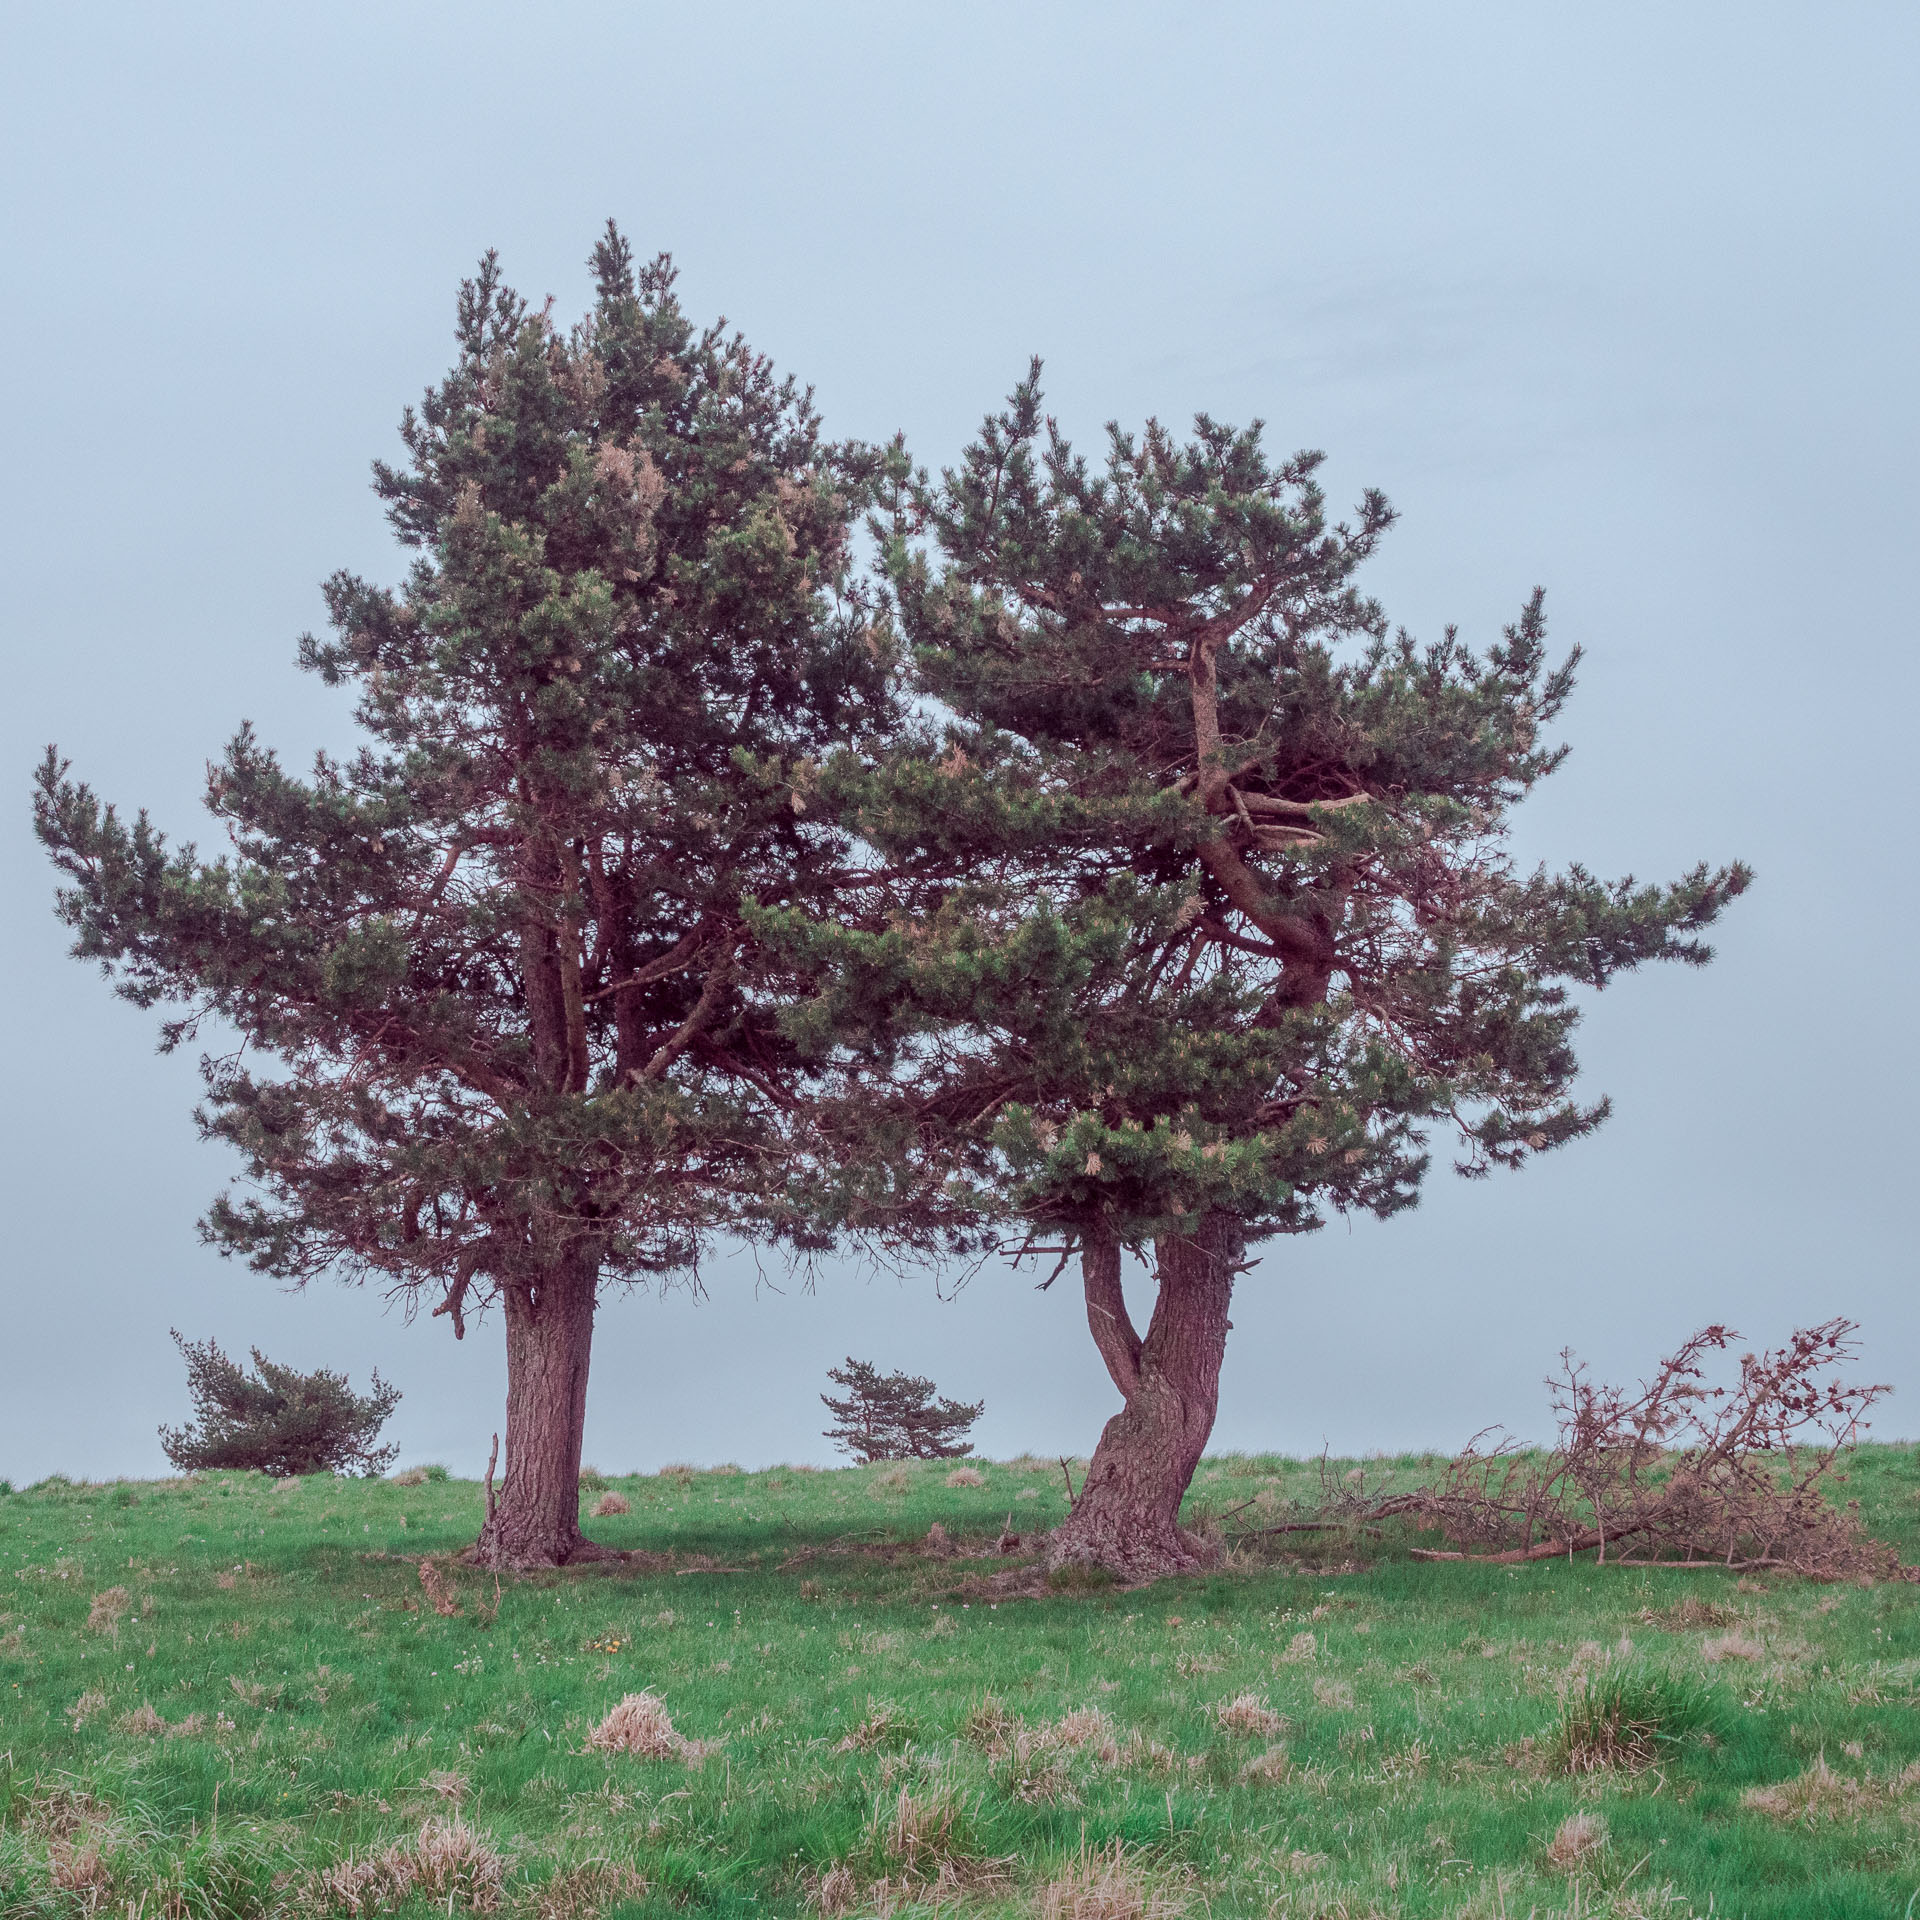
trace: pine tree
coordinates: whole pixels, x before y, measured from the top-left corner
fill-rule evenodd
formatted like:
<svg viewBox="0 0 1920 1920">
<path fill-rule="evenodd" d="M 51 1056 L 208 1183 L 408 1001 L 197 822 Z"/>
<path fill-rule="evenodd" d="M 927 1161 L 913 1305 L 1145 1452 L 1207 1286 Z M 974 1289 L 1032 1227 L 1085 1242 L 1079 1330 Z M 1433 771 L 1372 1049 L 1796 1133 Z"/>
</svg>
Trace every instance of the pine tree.
<svg viewBox="0 0 1920 1920">
<path fill-rule="evenodd" d="M 210 860 L 103 805 L 50 749 L 38 780 L 37 829 L 67 881 L 59 903 L 81 957 L 98 960 L 135 1004 L 174 1006 L 162 1045 L 185 1043 L 209 1017 L 242 1041 L 207 1056 L 203 1132 L 239 1150 L 249 1189 L 218 1200 L 203 1229 L 215 1246 L 296 1283 L 330 1271 L 424 1303 L 462 1338 L 468 1314 L 499 1307 L 509 1367 L 504 1487 L 475 1553 L 489 1565 L 556 1565 L 595 1552 L 578 1530 L 578 1479 L 592 1328 L 603 1288 L 687 1270 L 718 1230 L 825 1246 L 850 1212 L 868 1232 L 910 1236 L 925 1216 L 886 1171 L 886 1107 L 856 1098 L 823 1038 L 805 1053 L 781 1024 L 791 986 L 747 914 L 794 908 L 859 925 L 874 884 L 812 800 L 823 759 L 896 724 L 893 661 L 848 559 L 875 457 L 822 439 L 811 401 L 726 328 L 688 323 L 665 257 L 640 270 L 612 225 L 593 253 L 596 305 L 569 335 L 509 290 L 491 253 L 459 294 L 456 365 L 403 421 L 404 465 L 375 467 L 376 488 L 414 564 L 397 592 L 340 573 L 326 585 L 333 635 L 302 642 L 301 663 L 330 685 L 352 684 L 365 748 L 296 778 L 244 726 L 209 775 L 207 801 L 232 850 Z"/>
<path fill-rule="evenodd" d="M 184 1472 L 224 1469 L 254 1470 L 281 1478 L 322 1472 L 379 1475 L 399 1453 L 397 1445 L 375 1446 L 378 1434 L 402 1395 L 375 1372 L 368 1395 L 354 1395 L 345 1375 L 322 1369 L 307 1374 L 269 1360 L 252 1348 L 253 1374 L 227 1357 L 213 1340 L 189 1342 L 175 1330 L 172 1336 L 186 1361 L 193 1419 L 185 1428 L 159 1430 L 168 1461 Z"/>
<path fill-rule="evenodd" d="M 1707 961 L 1699 934 L 1749 882 L 1745 867 L 1698 868 L 1670 886 L 1516 868 L 1504 846 L 1511 811 L 1565 755 L 1547 736 L 1573 688 L 1575 657 L 1550 665 L 1538 592 L 1499 641 L 1478 655 L 1452 632 L 1424 647 L 1389 625 L 1355 578 L 1394 516 L 1370 493 L 1351 523 L 1329 524 L 1310 454 L 1274 464 L 1260 438 L 1201 417 L 1186 444 L 1153 423 L 1137 438 L 1112 428 L 1104 465 L 1088 463 L 1043 419 L 1038 363 L 955 469 L 933 480 L 894 457 L 890 510 L 877 529 L 930 714 L 919 744 L 845 784 L 836 801 L 889 862 L 932 889 L 919 911 L 880 929 L 787 921 L 783 936 L 816 972 L 815 1018 L 912 1067 L 924 1137 L 945 1134 L 1035 1246 L 1080 1259 L 1091 1334 L 1125 1405 L 1108 1424 L 1052 1557 L 1146 1575 L 1195 1562 L 1177 1512 L 1213 1424 L 1232 1290 L 1253 1245 L 1359 1209 L 1386 1217 L 1416 1202 L 1435 1129 L 1454 1132 L 1462 1174 L 1516 1166 L 1592 1131 L 1607 1110 L 1574 1099 L 1573 986 L 1599 987 L 1646 960 Z M 1152 1250 L 1158 1301 L 1142 1335 L 1120 1289 L 1125 1248 Z"/>
<path fill-rule="evenodd" d="M 843 1368 L 829 1369 L 828 1379 L 848 1390 L 843 1398 L 820 1396 L 837 1423 L 824 1434 L 859 1461 L 958 1458 L 972 1452 L 966 1435 L 984 1410 L 984 1402 L 964 1403 L 936 1395 L 933 1381 L 899 1371 L 883 1375 L 871 1364 L 848 1357 Z"/>
</svg>

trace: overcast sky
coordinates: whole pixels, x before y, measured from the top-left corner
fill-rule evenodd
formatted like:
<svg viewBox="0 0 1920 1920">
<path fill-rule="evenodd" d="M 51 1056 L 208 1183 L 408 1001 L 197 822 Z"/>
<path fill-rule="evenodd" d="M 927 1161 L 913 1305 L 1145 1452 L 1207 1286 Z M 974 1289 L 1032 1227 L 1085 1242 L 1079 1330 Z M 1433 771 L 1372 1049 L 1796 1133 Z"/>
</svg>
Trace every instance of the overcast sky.
<svg viewBox="0 0 1920 1920">
<path fill-rule="evenodd" d="M 192 1127 L 193 1061 L 155 1057 L 155 1027 L 69 958 L 27 819 L 30 766 L 50 739 L 104 792 L 194 836 L 204 764 L 245 716 L 294 761 L 348 738 L 347 704 L 291 664 L 335 567 L 393 579 L 401 566 L 367 482 L 402 410 L 448 363 L 456 282 L 491 245 L 522 292 L 578 314 L 590 242 L 611 213 L 643 252 L 671 250 L 693 315 L 725 314 L 816 391 L 831 432 L 879 438 L 901 428 L 922 460 L 944 462 L 1038 351 L 1055 413 L 1083 440 L 1109 419 L 1265 418 L 1274 448 L 1324 447 L 1336 502 L 1378 484 L 1403 512 L 1370 581 L 1397 621 L 1485 643 L 1540 582 L 1558 642 L 1587 648 L 1567 766 L 1526 809 L 1522 853 L 1652 877 L 1739 855 L 1760 879 L 1726 919 L 1713 968 L 1625 978 L 1589 1007 L 1585 1091 L 1615 1097 L 1608 1128 L 1523 1173 L 1469 1185 L 1438 1171 L 1417 1213 L 1272 1245 L 1238 1298 L 1215 1445 L 1302 1451 L 1454 1445 L 1492 1420 L 1543 1430 L 1542 1375 L 1566 1343 L 1621 1376 L 1712 1319 L 1764 1340 L 1837 1312 L 1863 1322 L 1868 1371 L 1898 1387 L 1879 1431 L 1920 1434 L 1920 1307 L 1914 1289 L 1916 486 L 1920 14 L 1910 6 L 621 6 L 0 7 L 0 367 L 8 454 L 0 468 L 4 940 L 0 1475 L 159 1471 L 156 1424 L 185 1410 L 169 1328 L 397 1382 L 405 1457 L 479 1470 L 503 1395 L 498 1323 L 452 1338 L 338 1286 L 291 1297 L 200 1247 L 193 1224 L 226 1171 Z M 1087 1451 L 1115 1404 L 1074 1290 L 986 1268 L 959 1290 L 829 1269 L 811 1294 L 736 1257 L 713 1263 L 707 1298 L 614 1298 L 598 1332 L 586 1453 L 603 1468 L 828 1458 L 816 1393 L 848 1351 L 987 1401 L 983 1450 Z"/>
</svg>

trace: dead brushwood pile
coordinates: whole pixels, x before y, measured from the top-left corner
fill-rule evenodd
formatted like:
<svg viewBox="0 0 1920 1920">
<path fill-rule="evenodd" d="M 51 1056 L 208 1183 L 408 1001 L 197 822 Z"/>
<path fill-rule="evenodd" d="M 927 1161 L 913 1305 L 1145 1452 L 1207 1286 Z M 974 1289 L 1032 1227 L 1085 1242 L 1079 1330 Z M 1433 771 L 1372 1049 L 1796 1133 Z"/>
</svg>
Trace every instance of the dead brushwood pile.
<svg viewBox="0 0 1920 1920">
<path fill-rule="evenodd" d="M 1840 1372 L 1857 1354 L 1856 1323 L 1840 1317 L 1796 1332 L 1779 1349 L 1739 1355 L 1737 1380 L 1710 1384 L 1708 1365 L 1740 1337 L 1717 1324 L 1695 1333 L 1634 1390 L 1596 1382 L 1568 1350 L 1549 1385 L 1559 1430 L 1556 1445 L 1545 1451 L 1526 1450 L 1496 1429 L 1478 1434 L 1433 1483 L 1407 1491 L 1330 1481 L 1313 1513 L 1273 1531 L 1335 1526 L 1370 1528 L 1396 1516 L 1435 1526 L 1455 1545 L 1451 1550 L 1413 1549 L 1421 1557 L 1511 1564 L 1586 1553 L 1638 1566 L 1715 1564 L 1738 1570 L 1781 1569 L 1819 1578 L 1915 1576 L 1890 1548 L 1865 1534 L 1852 1502 L 1838 1506 L 1832 1495 L 1842 1454 L 1865 1433 L 1867 1411 L 1889 1388 L 1848 1382 Z"/>
</svg>

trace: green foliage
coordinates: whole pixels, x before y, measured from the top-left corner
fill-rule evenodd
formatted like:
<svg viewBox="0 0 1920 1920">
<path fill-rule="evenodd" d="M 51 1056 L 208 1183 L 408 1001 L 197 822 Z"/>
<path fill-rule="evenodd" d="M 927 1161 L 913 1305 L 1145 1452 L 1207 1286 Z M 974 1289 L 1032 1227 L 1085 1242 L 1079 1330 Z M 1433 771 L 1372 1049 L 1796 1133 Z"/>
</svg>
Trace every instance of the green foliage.
<svg viewBox="0 0 1920 1920">
<path fill-rule="evenodd" d="M 1201 417 L 1185 444 L 1152 422 L 1139 437 L 1112 428 L 1102 465 L 1079 455 L 1043 415 L 1037 365 L 954 468 L 933 479 L 895 452 L 875 529 L 929 720 L 881 769 L 841 769 L 834 801 L 917 894 L 884 928 L 786 918 L 779 933 L 816 966 L 816 1001 L 793 1021 L 909 1064 L 923 1125 L 1010 1211 L 1034 1224 L 1137 1241 L 1224 1212 L 1247 1238 L 1314 1228 L 1332 1211 L 1391 1215 L 1417 1199 L 1435 1129 L 1454 1130 L 1463 1174 L 1516 1165 L 1589 1132 L 1607 1109 L 1574 1099 L 1574 987 L 1600 987 L 1645 960 L 1706 961 L 1702 932 L 1749 882 L 1745 867 L 1698 868 L 1670 886 L 1516 868 L 1505 846 L 1512 811 L 1565 757 L 1550 732 L 1572 690 L 1576 657 L 1549 659 L 1540 594 L 1486 651 L 1396 633 L 1356 580 L 1394 517 L 1380 494 L 1365 495 L 1352 522 L 1330 522 L 1310 454 L 1272 461 L 1260 436 Z"/>
<path fill-rule="evenodd" d="M 307 1374 L 271 1361 L 254 1348 L 252 1374 L 226 1356 L 212 1340 L 190 1343 L 175 1330 L 173 1337 L 186 1362 L 194 1419 L 187 1427 L 159 1431 L 168 1460 L 181 1471 L 256 1470 L 277 1478 L 319 1473 L 380 1474 L 398 1453 L 397 1445 L 375 1446 L 378 1434 L 402 1395 L 375 1372 L 369 1394 L 354 1395 L 345 1375 L 322 1369 Z M 115 1497 L 115 1505 L 132 1504 L 132 1493 L 123 1487 Z"/>
<path fill-rule="evenodd" d="M 478 1484 L 234 1477 L 140 1484 L 130 1509 L 97 1485 L 22 1492 L 0 1505 L 0 1678 L 9 1762 L 0 1772 L 0 1905 L 7 1914 L 230 1913 L 317 1911 L 316 1875 L 414 1844 L 426 1820 L 456 1820 L 503 1858 L 502 1913 L 553 1916 L 591 1864 L 629 1866 L 646 1886 L 600 1909 L 654 1917 L 804 1912 L 820 1875 L 853 1861 L 866 1885 L 902 1864 L 892 1836 L 903 1788 L 937 1838 L 943 1788 L 963 1814 L 952 1840 L 979 1872 L 981 1914 L 1031 1914 L 1085 1849 L 1122 1843 L 1143 1877 L 1201 1913 L 1562 1914 L 1577 1893 L 1545 1856 L 1570 1813 L 1604 1816 L 1620 1895 L 1597 1867 L 1577 1891 L 1579 1914 L 1868 1920 L 1903 1912 L 1920 1874 L 1920 1790 L 1903 1776 L 1919 1755 L 1920 1623 L 1908 1589 L 1564 1562 L 1513 1570 L 1413 1562 L 1401 1537 L 1249 1541 L 1208 1575 L 1132 1591 L 1091 1584 L 1017 1599 L 975 1584 L 1024 1564 L 918 1553 L 936 1519 L 968 1551 L 1065 1512 L 1062 1479 L 1037 1461 L 973 1463 L 987 1484 L 950 1487 L 932 1470 L 882 1491 L 885 1468 L 621 1477 L 633 1510 L 603 1524 L 630 1562 L 502 1582 L 454 1560 L 479 1523 Z M 1646 1770 L 1556 1771 L 1562 1694 L 1611 1676 L 1654 1682 L 1663 1728 L 1689 1687 L 1711 1700 L 1711 1719 Z M 1848 1469 L 1868 1525 L 1920 1559 L 1920 1478 L 1907 1447 L 1862 1447 Z M 726 1742 L 699 1764 L 588 1752 L 585 1736 L 624 1694 L 653 1690 L 687 1740 Z M 1320 1464 L 1242 1455 L 1202 1463 L 1196 1499 L 1311 1501 Z M 127 1589 L 117 1635 L 87 1626 L 96 1593 Z M 1271 1733 L 1219 1713 L 1246 1693 L 1285 1722 Z M 423 1602 L 424 1555 L 460 1606 L 445 1616 Z M 1724 1650 L 1722 1615 L 1760 1657 Z M 72 1885 L 96 1841 L 98 1878 Z"/>
<path fill-rule="evenodd" d="M 1554 1746 L 1554 1759 L 1563 1772 L 1577 1774 L 1616 1769 L 1638 1772 L 1674 1757 L 1674 1750 L 1690 1736 L 1709 1731 L 1724 1717 L 1713 1693 L 1696 1677 L 1655 1671 L 1613 1668 L 1585 1674 L 1565 1700 Z"/>
<path fill-rule="evenodd" d="M 984 1411 L 985 1402 L 963 1403 L 936 1395 L 933 1381 L 897 1371 L 882 1376 L 874 1366 L 848 1356 L 844 1367 L 829 1369 L 828 1379 L 846 1389 L 845 1397 L 820 1396 L 837 1423 L 824 1434 L 843 1451 L 865 1463 L 887 1460 L 959 1458 L 972 1452 L 966 1435 Z"/>
<path fill-rule="evenodd" d="M 897 724 L 892 643 L 848 557 L 878 457 L 825 439 L 807 396 L 736 335 L 688 320 L 665 257 L 641 267 L 612 226 L 594 250 L 595 304 L 570 333 L 510 290 L 490 253 L 459 293 L 455 366 L 403 420 L 404 463 L 376 466 L 376 488 L 413 565 L 397 589 L 338 573 L 326 585 L 332 635 L 301 642 L 301 665 L 353 693 L 365 749 L 297 776 L 243 726 L 210 774 L 206 803 L 229 850 L 211 859 L 102 803 L 50 749 L 39 776 L 35 824 L 65 883 L 58 903 L 78 956 L 101 963 L 135 1005 L 173 1007 L 164 1043 L 179 1045 L 211 1017 L 245 1039 L 208 1056 L 203 1131 L 239 1151 L 250 1189 L 216 1202 L 205 1232 L 222 1249 L 296 1282 L 324 1271 L 437 1293 L 458 1335 L 467 1310 L 565 1270 L 630 1280 L 687 1267 L 718 1228 L 827 1245 L 857 1190 L 870 1201 L 863 1224 L 900 1237 L 927 1223 L 892 1190 L 886 1117 L 851 1096 L 845 1062 L 795 1045 L 782 1019 L 796 992 L 783 960 L 753 939 L 750 909 L 859 917 L 850 838 L 812 799 L 822 763 Z"/>
</svg>

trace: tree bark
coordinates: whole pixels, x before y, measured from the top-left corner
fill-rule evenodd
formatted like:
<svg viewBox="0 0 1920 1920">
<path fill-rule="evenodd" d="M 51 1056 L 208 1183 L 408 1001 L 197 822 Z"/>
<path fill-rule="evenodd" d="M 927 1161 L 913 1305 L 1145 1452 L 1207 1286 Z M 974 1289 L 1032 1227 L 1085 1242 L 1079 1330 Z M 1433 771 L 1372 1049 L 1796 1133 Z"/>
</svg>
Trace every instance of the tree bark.
<svg viewBox="0 0 1920 1920">
<path fill-rule="evenodd" d="M 1089 1322 L 1097 1346 L 1127 1404 L 1106 1425 L 1069 1518 L 1049 1538 L 1048 1566 L 1095 1566 L 1135 1582 L 1208 1564 L 1209 1549 L 1178 1525 L 1179 1509 L 1214 1423 L 1233 1283 L 1244 1243 L 1235 1220 L 1217 1211 L 1203 1217 L 1195 1233 L 1163 1237 L 1156 1245 L 1158 1297 L 1144 1341 L 1131 1324 L 1121 1291 L 1119 1247 L 1108 1239 L 1090 1239 L 1082 1253 Z"/>
<path fill-rule="evenodd" d="M 504 1287 L 508 1372 L 505 1477 L 495 1506 L 468 1558 L 477 1564 L 502 1570 L 558 1566 L 607 1556 L 607 1552 L 582 1536 L 579 1524 L 579 1482 L 598 1265 L 592 1251 L 575 1249 L 559 1257 L 539 1280 Z"/>
</svg>

